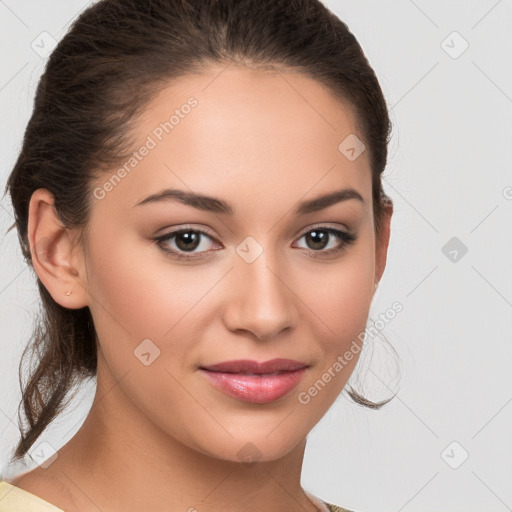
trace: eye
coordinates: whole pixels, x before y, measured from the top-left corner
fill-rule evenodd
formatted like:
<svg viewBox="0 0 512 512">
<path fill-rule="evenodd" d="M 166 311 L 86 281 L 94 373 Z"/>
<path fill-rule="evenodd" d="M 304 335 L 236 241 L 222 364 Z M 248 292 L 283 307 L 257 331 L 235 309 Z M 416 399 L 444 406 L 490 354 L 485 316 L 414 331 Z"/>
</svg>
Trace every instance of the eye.
<svg viewBox="0 0 512 512">
<path fill-rule="evenodd" d="M 300 237 L 299 240 L 304 238 L 308 247 L 305 248 L 312 257 L 330 255 L 342 252 L 358 238 L 352 233 L 325 226 L 315 226 L 314 228 L 309 230 Z M 332 246 L 326 249 L 329 245 Z"/>
<path fill-rule="evenodd" d="M 208 239 L 214 245 L 220 246 L 212 235 L 203 230 L 189 227 L 184 227 L 155 238 L 154 239 L 159 248 L 173 258 L 180 260 L 190 260 L 201 257 L 205 253 L 209 253 L 208 246 L 210 244 L 202 239 Z M 344 250 L 358 238 L 352 233 L 325 226 L 316 226 L 302 235 L 299 239 L 300 241 L 303 237 L 309 247 L 305 248 L 311 257 L 318 257 L 340 253 Z"/>
<path fill-rule="evenodd" d="M 158 237 L 154 239 L 158 246 L 165 252 L 178 259 L 189 260 L 197 257 L 196 252 L 202 253 L 207 251 L 208 244 L 204 244 L 202 239 L 207 238 L 211 240 L 215 240 L 210 234 L 203 230 L 194 228 L 189 228 L 185 227 L 179 229 Z M 168 247 L 174 243 L 175 248 L 170 248 Z M 205 250 L 195 251 L 198 247 Z M 183 254 L 180 252 L 190 253 L 191 255 Z M 172 244 L 166 242 L 173 240 Z"/>
</svg>

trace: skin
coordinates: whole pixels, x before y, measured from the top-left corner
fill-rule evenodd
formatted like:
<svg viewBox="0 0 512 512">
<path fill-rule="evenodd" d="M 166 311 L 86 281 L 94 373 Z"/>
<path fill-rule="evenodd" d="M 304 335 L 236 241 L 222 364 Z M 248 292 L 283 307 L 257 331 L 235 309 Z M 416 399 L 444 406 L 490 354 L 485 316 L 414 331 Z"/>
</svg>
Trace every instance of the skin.
<svg viewBox="0 0 512 512">
<path fill-rule="evenodd" d="M 185 77 L 156 95 L 133 127 L 134 148 L 139 148 L 153 129 L 193 95 L 199 103 L 135 168 L 101 200 L 93 198 L 88 240 L 83 247 L 76 243 L 77 231 L 64 229 L 55 212 L 52 195 L 40 188 L 30 200 L 29 238 L 35 270 L 57 303 L 68 308 L 90 307 L 99 343 L 97 391 L 91 411 L 75 436 L 59 450 L 57 459 L 47 468 L 37 467 L 12 483 L 68 511 L 156 510 L 213 512 L 229 510 L 265 511 L 316 510 L 299 485 L 307 435 L 342 391 L 358 360 L 358 354 L 306 405 L 297 396 L 314 384 L 365 329 L 372 298 L 385 267 L 392 208 L 387 208 L 381 238 L 375 239 L 371 195 L 371 174 L 368 150 L 351 162 L 337 148 L 350 133 L 362 139 L 351 111 L 319 83 L 300 73 L 262 71 L 234 64 L 209 68 L 200 74 Z M 298 386 L 288 395 L 270 404 L 252 404 L 229 397 L 211 386 L 197 367 L 234 359 L 268 360 L 279 357 L 294 359 L 310 365 Z M 152 239 L 184 225 L 210 231 L 216 240 L 204 237 L 194 253 L 206 255 L 188 263 L 170 258 Z M 133 207 L 140 200 L 167 187 L 215 196 L 234 205 L 235 216 L 201 211 L 176 201 Z M 316 224 L 356 233 L 358 239 L 338 254 L 321 257 L 320 252 L 341 244 L 331 235 L 327 249 L 315 249 L 304 235 Z M 364 203 L 351 199 L 299 218 L 292 213 L 298 203 L 347 186 L 363 195 Z M 146 367 L 133 352 L 147 337 L 160 349 L 160 356 Z M 264 250 L 256 260 L 249 264 L 235 250 L 250 235 Z M 257 448 L 260 459 L 253 465 L 242 463 L 237 452 L 249 442 Z M 175 239 L 167 239 L 167 246 L 179 252 Z M 111 174 L 104 174 L 95 184 L 102 186 Z"/>
</svg>

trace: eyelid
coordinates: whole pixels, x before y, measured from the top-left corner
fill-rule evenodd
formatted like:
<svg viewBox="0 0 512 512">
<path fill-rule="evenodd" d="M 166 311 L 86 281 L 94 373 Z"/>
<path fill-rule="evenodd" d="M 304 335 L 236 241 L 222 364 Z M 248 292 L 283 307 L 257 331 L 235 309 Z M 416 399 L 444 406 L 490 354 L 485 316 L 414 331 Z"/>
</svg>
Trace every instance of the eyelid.
<svg viewBox="0 0 512 512">
<path fill-rule="evenodd" d="M 211 231 L 207 228 L 200 227 L 195 227 L 189 224 L 184 224 L 180 226 L 175 228 L 170 228 L 170 230 L 165 232 L 160 235 L 156 235 L 153 239 L 166 239 L 181 232 L 186 231 L 192 231 L 200 233 L 206 235 L 216 242 L 220 243 L 216 235 Z"/>
<path fill-rule="evenodd" d="M 344 224 L 342 228 L 338 225 L 333 226 L 328 223 L 317 223 L 312 225 L 311 225 L 304 229 L 299 231 L 300 235 L 296 235 L 296 236 L 301 237 L 305 235 L 307 233 L 313 230 L 318 229 L 332 229 L 340 231 L 343 231 L 347 233 L 351 233 L 351 230 L 346 226 Z"/>
</svg>

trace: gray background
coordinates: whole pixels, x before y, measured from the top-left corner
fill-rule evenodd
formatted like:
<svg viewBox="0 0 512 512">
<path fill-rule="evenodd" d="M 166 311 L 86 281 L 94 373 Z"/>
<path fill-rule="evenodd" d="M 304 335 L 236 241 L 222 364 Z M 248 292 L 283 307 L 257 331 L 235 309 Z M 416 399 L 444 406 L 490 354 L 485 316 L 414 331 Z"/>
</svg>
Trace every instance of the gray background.
<svg viewBox="0 0 512 512">
<path fill-rule="evenodd" d="M 380 399 L 396 388 L 394 359 L 386 353 L 383 335 L 400 355 L 401 378 L 397 397 L 380 411 L 366 410 L 341 397 L 310 434 L 304 464 L 302 487 L 327 500 L 360 512 L 403 511 L 500 512 L 512 509 L 512 346 L 510 339 L 512 298 L 511 243 L 512 197 L 511 153 L 512 119 L 512 6 L 510 0 L 460 1 L 352 1 L 331 0 L 324 2 L 346 22 L 359 41 L 378 76 L 387 99 L 394 129 L 384 187 L 394 201 L 395 209 L 387 268 L 372 305 L 371 318 L 375 320 L 397 300 L 404 308 L 374 340 L 373 358 L 364 357 L 358 367 L 361 381 L 372 398 Z M 48 46 L 51 37 L 59 41 L 71 21 L 89 3 L 77 0 L 29 1 L 0 0 L 0 105 L 1 109 L 0 168 L 2 188 L 15 160 L 32 107 L 34 90 L 46 60 L 30 45 Z M 7 454 L 17 441 L 16 412 L 19 399 L 17 368 L 21 351 L 29 335 L 38 304 L 34 277 L 24 264 L 14 231 L 4 235 L 14 218 L 7 197 L 0 204 L 0 466 L 5 477 L 27 467 L 6 468 Z M 60 447 L 77 431 L 90 406 L 94 390 L 93 380 L 76 394 L 72 407 L 40 438 Z"/>
</svg>

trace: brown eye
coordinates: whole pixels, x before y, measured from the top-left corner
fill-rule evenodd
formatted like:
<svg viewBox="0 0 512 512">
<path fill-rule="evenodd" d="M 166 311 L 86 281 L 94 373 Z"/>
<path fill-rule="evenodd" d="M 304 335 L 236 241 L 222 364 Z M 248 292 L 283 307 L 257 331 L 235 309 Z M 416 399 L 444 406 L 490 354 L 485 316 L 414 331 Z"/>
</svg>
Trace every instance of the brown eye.
<svg viewBox="0 0 512 512">
<path fill-rule="evenodd" d="M 352 233 L 347 232 L 328 227 L 315 227 L 304 234 L 300 239 L 304 238 L 307 246 L 306 248 L 312 255 L 321 255 L 337 253 L 344 250 L 358 238 Z M 326 248 L 332 240 L 335 244 L 326 250 Z"/>
<path fill-rule="evenodd" d="M 311 249 L 320 250 L 324 249 L 328 242 L 331 235 L 325 230 L 315 230 L 308 232 L 305 236 L 306 242 Z"/>
<path fill-rule="evenodd" d="M 182 228 L 160 236 L 154 239 L 160 249 L 173 258 L 180 260 L 191 260 L 203 257 L 212 251 L 208 249 L 208 244 L 205 240 L 213 241 L 213 246 L 220 246 L 212 235 L 200 229 L 188 228 Z M 305 250 L 315 257 L 319 257 L 342 252 L 357 239 L 355 234 L 328 227 L 318 226 L 310 230 L 301 236 L 299 240 L 304 238 L 306 242 Z M 196 250 L 202 246 L 203 250 Z M 327 246 L 334 244 L 331 248 Z"/>
<path fill-rule="evenodd" d="M 199 245 L 200 239 L 202 235 L 196 232 L 192 231 L 181 231 L 174 235 L 176 246 L 181 250 L 187 251 L 196 249 Z"/>
<path fill-rule="evenodd" d="M 154 239 L 158 246 L 166 253 L 178 259 L 193 259 L 201 256 L 205 253 L 210 252 L 208 249 L 208 242 L 203 242 L 206 240 L 214 241 L 213 237 L 203 230 L 188 228 L 182 228 L 160 236 Z M 200 246 L 204 250 L 196 251 Z"/>
</svg>

